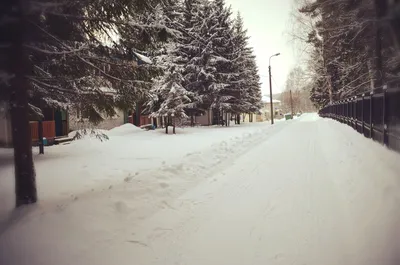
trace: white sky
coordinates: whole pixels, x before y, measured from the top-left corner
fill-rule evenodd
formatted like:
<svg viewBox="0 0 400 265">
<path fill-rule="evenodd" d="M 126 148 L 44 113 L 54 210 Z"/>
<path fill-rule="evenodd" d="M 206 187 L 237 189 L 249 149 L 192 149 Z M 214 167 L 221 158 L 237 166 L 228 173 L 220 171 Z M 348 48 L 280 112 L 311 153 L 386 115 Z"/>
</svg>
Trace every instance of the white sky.
<svg viewBox="0 0 400 265">
<path fill-rule="evenodd" d="M 225 0 L 227 5 L 231 5 L 234 17 L 239 10 L 244 20 L 244 25 L 248 30 L 248 34 L 251 38 L 250 45 L 254 48 L 261 77 L 262 87 L 263 94 L 269 95 L 268 62 L 270 56 L 276 53 L 281 52 L 280 56 L 271 58 L 272 74 L 274 79 L 272 82 L 273 93 L 281 92 L 284 88 L 287 76 L 291 68 L 294 68 L 296 62 L 293 49 L 289 42 L 289 38 L 286 33 L 290 30 L 289 19 L 293 0 Z"/>
</svg>

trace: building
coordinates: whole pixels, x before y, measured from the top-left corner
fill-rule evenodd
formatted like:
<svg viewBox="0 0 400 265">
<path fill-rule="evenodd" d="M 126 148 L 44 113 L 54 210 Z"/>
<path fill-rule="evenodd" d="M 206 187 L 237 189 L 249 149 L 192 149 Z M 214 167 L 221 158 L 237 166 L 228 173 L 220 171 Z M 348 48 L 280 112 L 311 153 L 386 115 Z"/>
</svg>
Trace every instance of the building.
<svg viewBox="0 0 400 265">
<path fill-rule="evenodd" d="M 246 113 L 241 115 L 242 117 L 242 121 L 246 123 L 249 123 L 258 122 L 262 120 L 256 118 L 259 116 L 260 116 L 260 114 L 252 113 L 246 114 Z"/>
<path fill-rule="evenodd" d="M 8 105 L 4 102 L 0 101 L 0 146 L 11 147 L 12 145 L 11 125 L 11 124 L 8 111 Z"/>
<path fill-rule="evenodd" d="M 266 121 L 271 119 L 271 113 L 270 97 L 268 96 L 263 96 L 262 99 L 263 106 L 261 110 L 260 111 L 261 113 L 259 117 L 256 118 L 260 121 Z M 273 99 L 274 118 L 279 118 L 283 117 L 282 109 L 282 105 L 280 100 Z"/>
<path fill-rule="evenodd" d="M 42 120 L 43 132 L 43 136 L 47 139 L 50 144 L 54 142 L 56 138 L 60 137 L 64 137 L 68 135 L 69 130 L 68 115 L 67 111 L 59 109 L 47 108 L 43 108 L 42 111 L 43 116 Z M 11 120 L 9 115 L 7 103 L 5 102 L 0 102 L 0 146 L 12 147 Z M 33 144 L 36 145 L 39 140 L 39 121 L 32 118 L 30 122 L 30 132 Z"/>
</svg>

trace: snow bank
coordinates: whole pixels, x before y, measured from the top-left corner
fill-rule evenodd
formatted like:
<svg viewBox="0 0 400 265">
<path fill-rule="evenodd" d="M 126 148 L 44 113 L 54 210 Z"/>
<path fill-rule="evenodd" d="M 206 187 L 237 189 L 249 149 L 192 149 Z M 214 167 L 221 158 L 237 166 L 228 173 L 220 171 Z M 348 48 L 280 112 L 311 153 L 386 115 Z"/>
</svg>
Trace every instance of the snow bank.
<svg viewBox="0 0 400 265">
<path fill-rule="evenodd" d="M 108 135 L 111 136 L 122 136 L 140 132 L 142 132 L 144 131 L 140 128 L 132 124 L 128 123 L 114 128 L 108 131 Z"/>
</svg>

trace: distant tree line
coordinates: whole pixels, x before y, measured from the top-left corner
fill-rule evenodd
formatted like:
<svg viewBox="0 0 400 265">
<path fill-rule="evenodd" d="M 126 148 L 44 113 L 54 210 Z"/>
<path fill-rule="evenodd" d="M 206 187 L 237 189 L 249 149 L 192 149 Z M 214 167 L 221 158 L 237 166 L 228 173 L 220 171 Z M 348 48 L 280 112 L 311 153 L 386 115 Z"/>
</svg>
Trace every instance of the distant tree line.
<svg viewBox="0 0 400 265">
<path fill-rule="evenodd" d="M 281 101 L 282 105 L 282 109 L 285 113 L 289 113 L 293 110 L 294 113 L 303 112 L 315 112 L 315 107 L 313 103 L 310 99 L 310 83 L 307 77 L 306 71 L 299 67 L 294 67 L 289 73 L 286 82 L 285 89 L 280 96 Z"/>
</svg>

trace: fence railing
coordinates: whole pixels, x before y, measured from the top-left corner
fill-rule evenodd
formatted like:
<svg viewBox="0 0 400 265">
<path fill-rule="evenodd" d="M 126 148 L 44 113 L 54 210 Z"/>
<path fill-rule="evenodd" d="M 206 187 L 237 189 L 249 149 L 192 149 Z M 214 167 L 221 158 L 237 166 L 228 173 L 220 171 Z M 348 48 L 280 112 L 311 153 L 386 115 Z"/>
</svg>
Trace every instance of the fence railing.
<svg viewBox="0 0 400 265">
<path fill-rule="evenodd" d="M 383 144 L 389 148 L 394 150 L 400 152 L 400 87 L 385 87 L 377 89 L 372 92 L 360 95 L 335 102 L 325 107 L 319 111 L 320 116 L 332 118 L 350 126 L 366 137 L 370 138 Z"/>
</svg>

